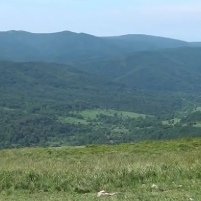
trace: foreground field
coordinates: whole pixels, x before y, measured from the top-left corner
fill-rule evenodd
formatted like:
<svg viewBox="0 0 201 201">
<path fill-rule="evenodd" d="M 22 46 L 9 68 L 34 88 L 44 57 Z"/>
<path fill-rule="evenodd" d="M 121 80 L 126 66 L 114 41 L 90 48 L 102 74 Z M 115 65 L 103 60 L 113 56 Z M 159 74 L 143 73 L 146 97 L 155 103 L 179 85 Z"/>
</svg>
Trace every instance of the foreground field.
<svg viewBox="0 0 201 201">
<path fill-rule="evenodd" d="M 2 151 L 0 153 L 0 200 L 4 200 L 15 201 L 20 200 L 25 201 L 44 201 L 48 200 L 61 201 L 67 200 L 72 201 L 81 200 L 85 201 L 102 200 L 110 200 L 114 201 L 121 200 L 157 201 L 166 200 L 176 201 L 193 200 L 201 200 L 201 194 L 200 190 L 201 182 L 201 139 L 190 139 L 186 140 L 163 142 L 151 142 L 136 144 L 112 146 L 95 146 L 75 148 L 59 148 L 43 149 L 39 148 Z M 102 190 L 109 192 L 119 192 L 115 195 L 110 197 L 97 197 L 96 193 Z"/>
</svg>

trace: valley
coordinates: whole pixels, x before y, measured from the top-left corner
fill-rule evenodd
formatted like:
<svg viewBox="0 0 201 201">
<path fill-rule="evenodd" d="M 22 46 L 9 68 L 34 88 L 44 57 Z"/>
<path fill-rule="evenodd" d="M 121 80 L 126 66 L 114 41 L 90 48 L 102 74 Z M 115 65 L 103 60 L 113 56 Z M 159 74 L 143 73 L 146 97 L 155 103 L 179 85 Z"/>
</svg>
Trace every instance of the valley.
<svg viewBox="0 0 201 201">
<path fill-rule="evenodd" d="M 97 144 L 115 144 L 153 140 L 176 139 L 190 137 L 200 137 L 201 129 L 200 125 L 201 89 L 201 75 L 200 66 L 201 50 L 198 43 L 193 43 L 167 38 L 143 35 L 127 35 L 116 37 L 98 37 L 82 33 L 75 33 L 67 31 L 49 34 L 37 34 L 20 31 L 0 32 L 0 41 L 2 45 L 0 49 L 1 56 L 0 67 L 0 145 L 0 149 L 40 146 L 44 147 L 77 146 Z"/>
</svg>

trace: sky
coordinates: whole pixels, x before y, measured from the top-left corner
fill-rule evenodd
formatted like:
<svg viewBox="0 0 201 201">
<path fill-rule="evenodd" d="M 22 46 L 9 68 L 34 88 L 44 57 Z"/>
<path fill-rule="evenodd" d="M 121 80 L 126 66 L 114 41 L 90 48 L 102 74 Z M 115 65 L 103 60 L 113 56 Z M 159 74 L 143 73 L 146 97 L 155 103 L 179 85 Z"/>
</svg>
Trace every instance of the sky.
<svg viewBox="0 0 201 201">
<path fill-rule="evenodd" d="M 129 34 L 143 34 L 161 36 L 189 41 L 201 41 L 201 0 L 0 0 L 0 31 L 17 30 L 22 30 L 37 33 L 49 33 L 62 31 L 66 30 L 80 33 L 82 32 L 98 36 L 113 36 Z"/>
</svg>

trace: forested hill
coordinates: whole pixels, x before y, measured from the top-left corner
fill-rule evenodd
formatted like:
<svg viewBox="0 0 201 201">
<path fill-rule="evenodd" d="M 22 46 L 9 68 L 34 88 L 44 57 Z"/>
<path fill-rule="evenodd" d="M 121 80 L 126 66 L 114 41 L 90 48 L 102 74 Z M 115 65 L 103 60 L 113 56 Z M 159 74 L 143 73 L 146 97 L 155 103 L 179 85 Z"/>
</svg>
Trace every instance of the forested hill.
<svg viewBox="0 0 201 201">
<path fill-rule="evenodd" d="M 158 129 L 165 129 L 161 122 L 163 117 L 171 117 L 177 112 L 181 111 L 185 105 L 184 96 L 187 100 L 192 101 L 189 96 L 165 93 L 159 93 L 135 90 L 125 86 L 125 85 L 82 72 L 70 66 L 51 63 L 33 62 L 10 62 L 0 61 L 0 68 L 0 149 L 5 148 L 27 146 L 47 146 L 55 144 L 60 145 L 75 145 L 108 143 L 110 139 L 115 140 L 115 143 L 153 139 L 161 139 L 161 133 L 158 133 Z M 179 137 L 176 132 L 172 136 L 168 130 L 169 134 L 165 133 L 167 139 Z M 145 129 L 140 129 L 140 134 L 135 128 L 146 125 Z M 155 130 L 149 126 L 153 124 L 157 126 Z M 146 121 L 142 118 L 148 115 L 148 119 Z M 178 134 L 183 134 L 188 136 L 188 132 Z M 194 135 L 199 135 L 195 130 Z M 156 117 L 160 119 L 160 121 L 156 120 Z M 150 135 L 146 134 L 151 131 Z"/>
<path fill-rule="evenodd" d="M 175 96 L 172 96 L 172 100 L 167 102 L 167 99 L 171 94 L 163 94 L 146 91 L 137 90 L 127 87 L 123 84 L 116 82 L 112 82 L 108 79 L 103 78 L 82 72 L 70 66 L 51 63 L 33 62 L 10 62 L 0 61 L 0 106 L 4 108 L 26 110 L 32 111 L 38 110 L 42 110 L 48 106 L 49 111 L 54 110 L 60 113 L 64 112 L 62 109 L 63 106 L 68 111 L 76 109 L 98 108 L 97 107 L 109 109 L 115 109 L 138 112 L 148 114 L 153 114 L 168 113 L 180 109 L 180 105 L 181 97 L 173 98 Z"/>
<path fill-rule="evenodd" d="M 108 103 L 109 97 L 111 99 L 110 94 L 114 93 L 124 86 L 121 84 L 113 84 L 105 80 L 95 76 L 92 76 L 88 74 L 75 69 L 70 66 L 51 63 L 33 62 L 26 62 L 22 63 L 18 62 L 12 62 L 0 61 L 0 81 L 1 103 L 7 105 L 11 104 L 12 105 L 7 107 L 16 108 L 20 108 L 23 104 L 27 105 L 27 100 L 34 100 L 37 102 L 31 101 L 30 107 L 38 103 L 38 107 L 42 106 L 43 104 L 47 105 L 52 103 L 55 105 L 59 105 L 59 103 L 65 103 L 65 105 L 71 107 L 77 101 L 86 101 L 86 106 L 88 102 L 92 105 L 104 103 L 104 98 L 106 98 Z M 20 99 L 25 100 L 20 102 Z M 12 101 L 12 99 L 16 100 L 18 101 Z M 13 103 L 16 106 L 12 106 Z"/>
<path fill-rule="evenodd" d="M 149 90 L 154 90 L 166 92 L 181 92 L 196 93 L 200 94 L 201 88 L 201 48 L 184 47 L 182 48 L 178 48 L 161 50 L 153 51 L 146 51 L 136 52 L 124 57 L 96 62 L 86 62 L 81 65 L 76 65 L 81 69 L 96 75 L 107 77 L 107 78 L 120 83 L 123 83 L 130 87 L 138 89 Z"/>
<path fill-rule="evenodd" d="M 10 31 L 6 32 L 0 32 L 0 60 L 27 61 L 41 61 L 63 63 L 71 63 L 87 61 L 93 61 L 100 60 L 104 58 L 109 58 L 118 57 L 130 53 L 134 51 L 151 50 L 159 49 L 164 48 L 173 48 L 194 45 L 194 43 L 188 43 L 184 41 L 177 40 L 153 36 L 139 35 L 128 35 L 116 37 L 98 37 L 83 33 L 76 33 L 68 31 L 62 31 L 64 32 L 41 34 L 37 33 L 37 34 L 21 31 Z M 195 43 L 196 46 L 199 46 L 199 43 Z"/>
</svg>

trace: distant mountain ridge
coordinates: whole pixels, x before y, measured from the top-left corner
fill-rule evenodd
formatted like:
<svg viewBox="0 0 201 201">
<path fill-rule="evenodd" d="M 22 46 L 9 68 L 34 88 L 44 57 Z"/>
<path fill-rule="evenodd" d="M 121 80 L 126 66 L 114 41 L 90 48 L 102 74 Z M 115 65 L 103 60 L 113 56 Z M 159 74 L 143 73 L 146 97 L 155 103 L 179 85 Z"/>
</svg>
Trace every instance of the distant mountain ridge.
<svg viewBox="0 0 201 201">
<path fill-rule="evenodd" d="M 154 50 L 166 48 L 172 48 L 185 47 L 189 46 L 189 43 L 185 41 L 174 39 L 156 36 L 145 35 L 141 34 L 127 34 L 129 35 L 125 35 L 113 37 L 105 37 L 105 39 L 106 39 L 115 45 L 126 48 L 130 48 L 130 50 L 135 51 L 139 51 Z"/>
<path fill-rule="evenodd" d="M 144 35 L 135 34 L 131 35 L 127 35 L 116 37 L 98 37 L 91 35 L 83 33 L 76 33 L 68 31 L 59 32 L 55 33 L 31 33 L 23 31 L 10 31 L 6 32 L 0 32 L 0 60 L 22 61 L 37 61 L 54 62 L 67 64 L 72 63 L 91 61 L 98 61 L 104 58 L 113 58 L 128 54 L 134 51 L 140 51 L 153 50 L 167 48 L 175 48 L 187 46 L 200 46 L 200 43 L 188 43 L 184 41 L 160 37 Z"/>
<path fill-rule="evenodd" d="M 0 60 L 6 60 L 27 62 L 53 62 L 63 64 L 73 64 L 75 68 L 93 75 L 108 79 L 113 82 L 124 84 L 132 88 L 143 90 L 155 91 L 184 92 L 197 92 L 201 90 L 201 58 L 201 43 L 197 42 L 189 43 L 184 41 L 154 36 L 135 34 L 111 37 L 98 37 L 83 33 L 76 33 L 68 31 L 47 34 L 45 33 L 37 34 L 21 31 L 9 31 L 7 32 L 0 32 Z"/>
<path fill-rule="evenodd" d="M 8 60 L 21 61 L 42 61 L 62 63 L 69 63 L 75 60 L 78 61 L 88 58 L 92 59 L 102 57 L 116 55 L 121 52 L 116 51 L 114 47 L 107 42 L 100 38 L 86 34 L 82 33 L 79 34 L 67 31 L 55 33 L 47 34 L 35 34 L 27 32 L 21 31 L 12 31 L 8 32 L 0 32 L 0 59 Z"/>
</svg>

